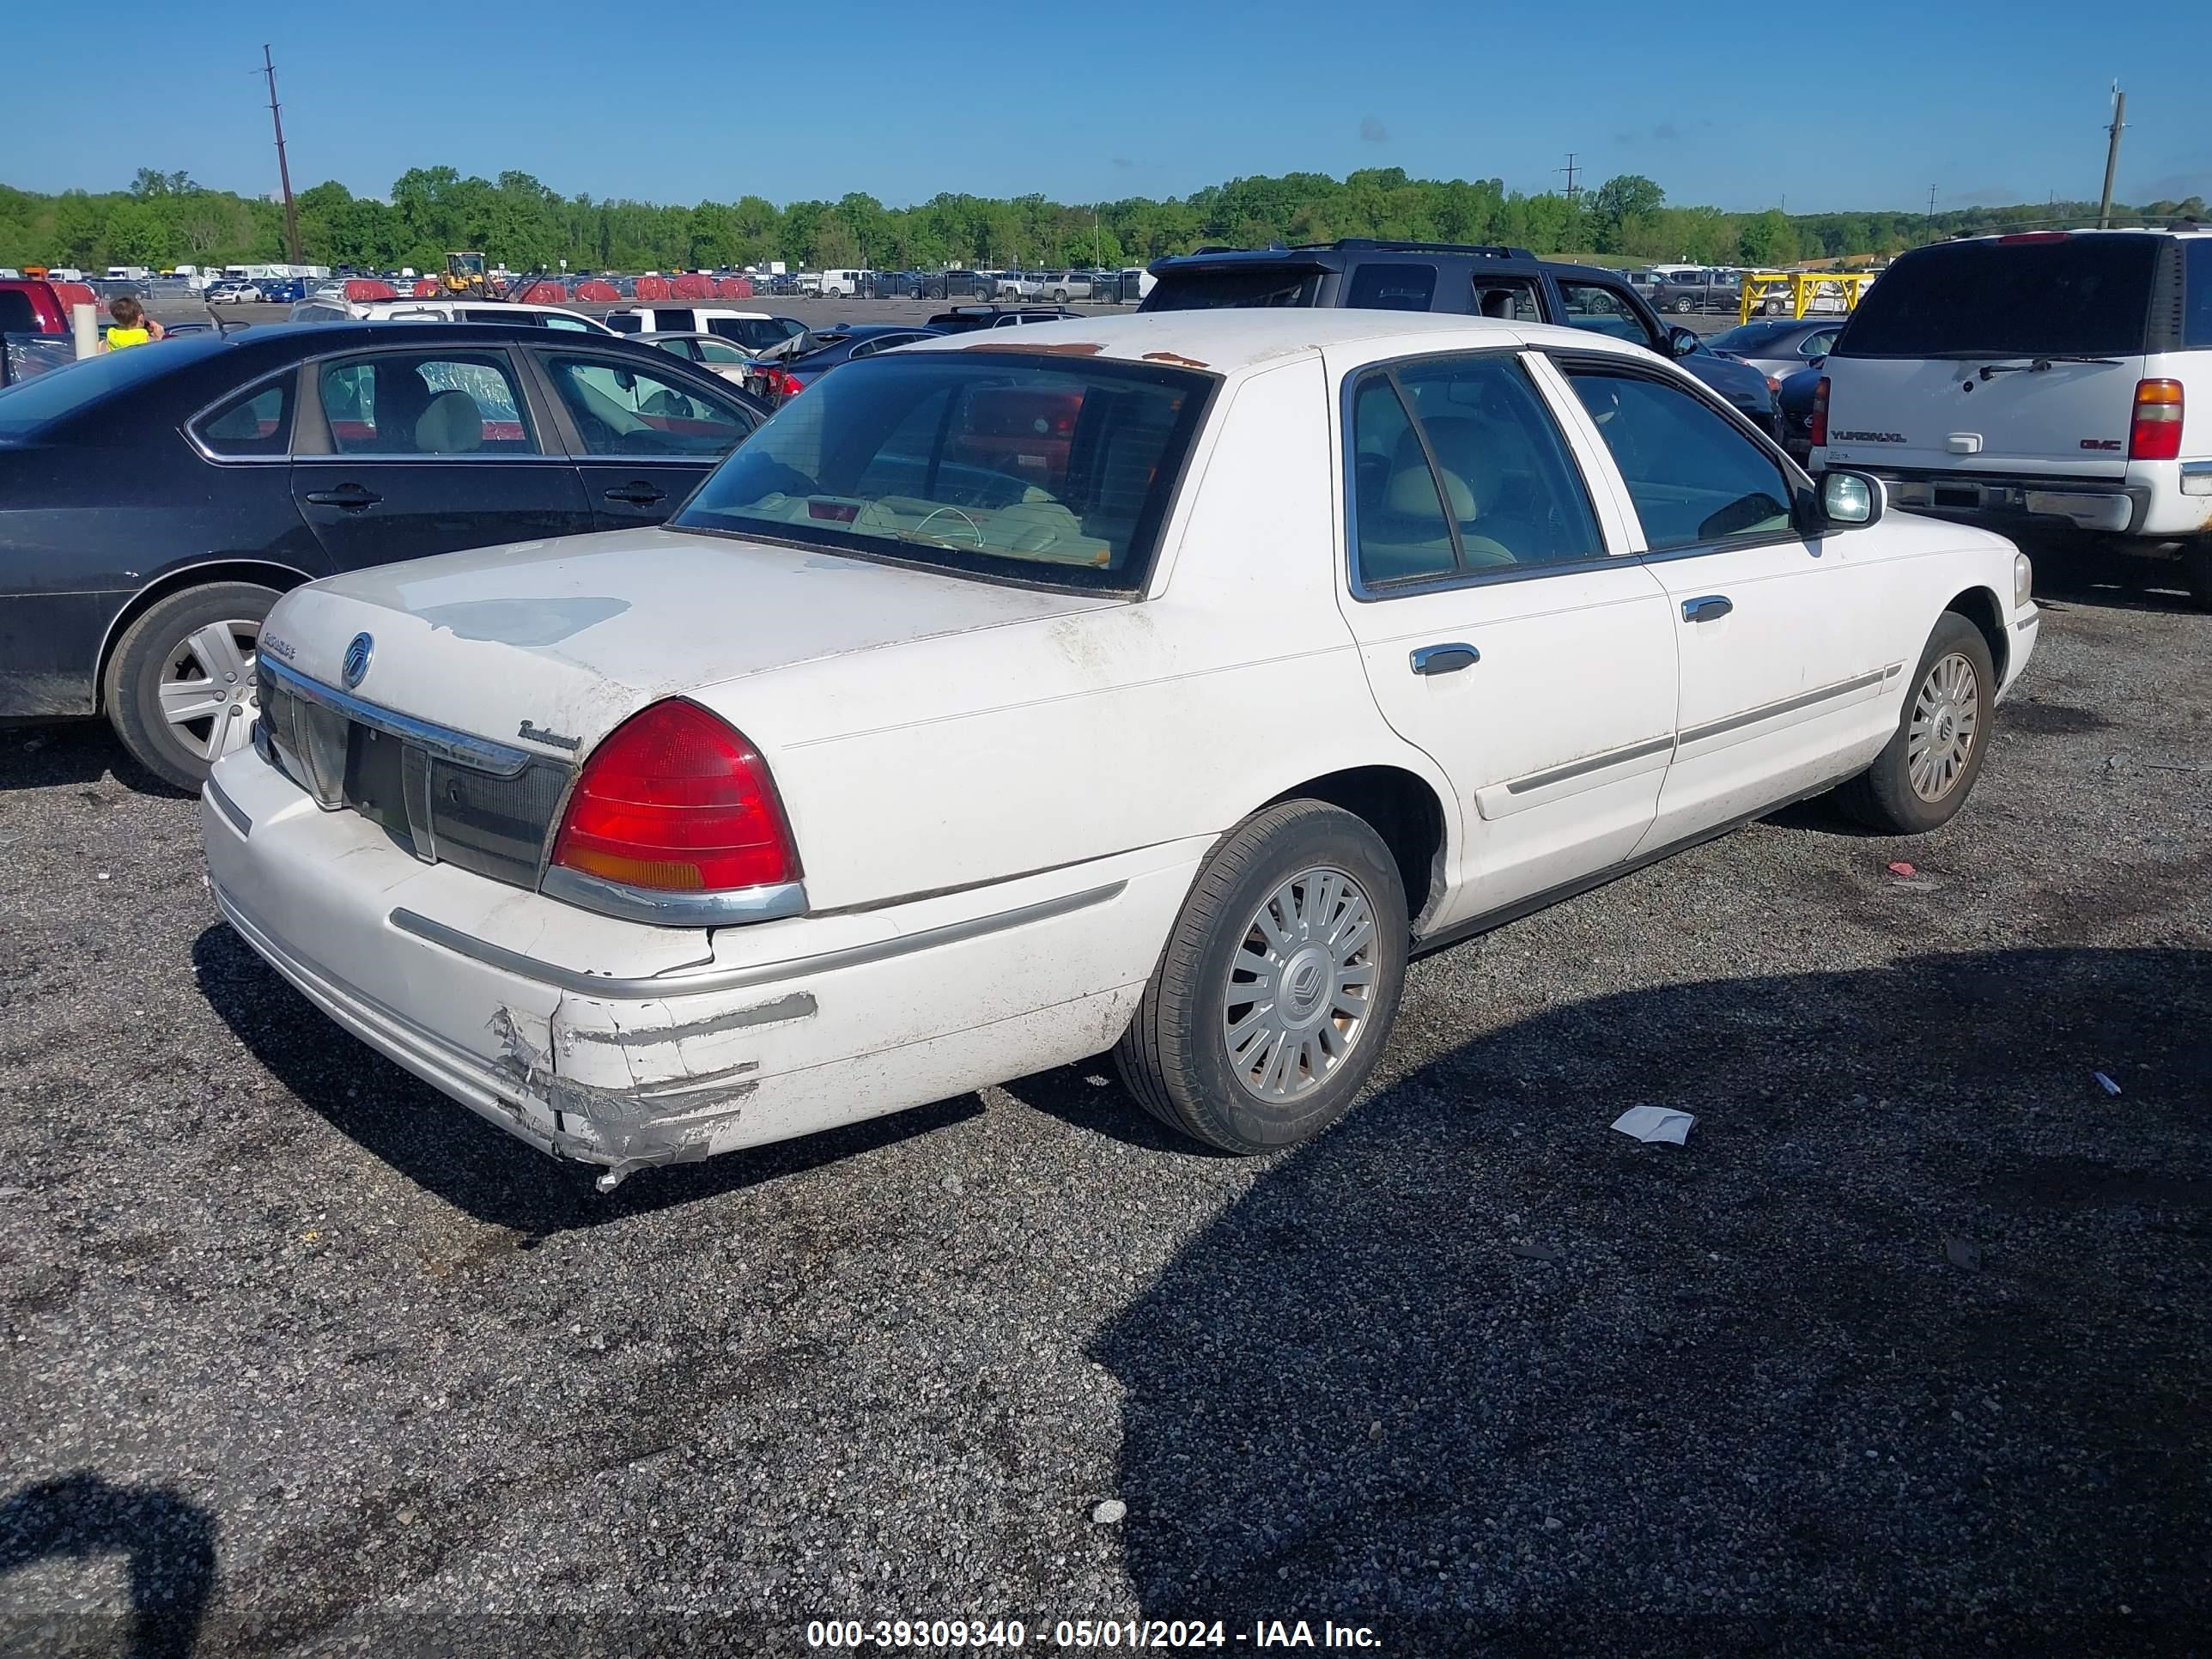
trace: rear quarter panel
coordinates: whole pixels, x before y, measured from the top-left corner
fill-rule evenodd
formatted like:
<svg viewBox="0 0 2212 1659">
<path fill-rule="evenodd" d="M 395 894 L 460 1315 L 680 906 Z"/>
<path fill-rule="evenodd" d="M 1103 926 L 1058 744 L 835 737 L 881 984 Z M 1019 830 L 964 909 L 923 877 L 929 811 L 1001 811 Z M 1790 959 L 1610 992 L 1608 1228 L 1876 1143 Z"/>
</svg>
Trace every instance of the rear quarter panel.
<svg viewBox="0 0 2212 1659">
<path fill-rule="evenodd" d="M 700 694 L 763 748 L 782 793 L 816 908 L 836 908 L 994 880 L 1222 830 L 1301 781 L 1349 766 L 1391 762 L 1417 771 L 1450 801 L 1430 763 L 1382 726 L 1334 596 L 1336 558 L 1330 430 L 1322 365 L 1316 357 L 1250 374 L 1224 388 L 1168 525 L 1149 599 L 799 665 Z M 825 603 L 835 603 L 836 574 L 824 571 Z"/>
<path fill-rule="evenodd" d="M 101 646 L 114 619 L 136 594 L 193 566 L 242 558 L 278 564 L 312 576 L 324 572 L 326 562 L 292 501 L 281 461 L 218 467 L 205 464 L 172 426 L 131 427 L 128 445 L 72 442 L 0 451 L 0 711 L 20 715 L 91 713 Z"/>
</svg>

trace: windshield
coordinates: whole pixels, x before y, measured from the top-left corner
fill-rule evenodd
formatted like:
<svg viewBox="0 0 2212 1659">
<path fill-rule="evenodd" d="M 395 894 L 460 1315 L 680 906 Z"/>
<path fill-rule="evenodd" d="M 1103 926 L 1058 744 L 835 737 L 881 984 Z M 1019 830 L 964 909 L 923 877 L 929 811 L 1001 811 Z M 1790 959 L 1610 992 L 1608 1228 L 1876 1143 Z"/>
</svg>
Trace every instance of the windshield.
<svg viewBox="0 0 2212 1659">
<path fill-rule="evenodd" d="M 1091 360 L 1071 362 L 1012 349 L 927 352 L 866 358 L 846 365 L 791 401 L 710 477 L 673 523 L 684 528 L 794 540 L 972 574 L 1057 586 L 1126 591 L 1142 586 L 1175 483 L 1214 380 L 1189 371 Z"/>
<path fill-rule="evenodd" d="M 20 440 L 94 404 L 112 393 L 153 378 L 178 365 L 179 356 L 191 348 L 165 343 L 104 354 L 76 362 L 0 390 L 0 437 Z"/>
<path fill-rule="evenodd" d="M 1837 343 L 1834 356 L 1849 357 L 1984 357 L 2134 355 L 2143 351 L 2158 241 L 2150 236 L 2066 235 L 2047 242 L 1972 241 L 1933 246 L 1904 254 L 1867 290 Z"/>
</svg>

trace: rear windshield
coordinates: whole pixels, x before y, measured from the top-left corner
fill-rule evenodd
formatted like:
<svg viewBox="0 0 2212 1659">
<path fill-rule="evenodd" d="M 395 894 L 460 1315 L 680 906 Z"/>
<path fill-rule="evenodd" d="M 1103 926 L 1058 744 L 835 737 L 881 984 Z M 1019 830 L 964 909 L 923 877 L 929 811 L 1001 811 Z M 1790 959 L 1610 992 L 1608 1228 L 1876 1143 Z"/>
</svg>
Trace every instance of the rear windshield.
<svg viewBox="0 0 2212 1659">
<path fill-rule="evenodd" d="M 1835 347 L 1838 357 L 1966 357 L 2050 356 L 2126 356 L 2143 352 L 2159 240 L 2148 236 L 2084 235 L 2049 241 L 1972 241 L 1929 246 L 1905 254 L 1867 290 Z"/>
<path fill-rule="evenodd" d="M 750 350 L 761 350 L 778 343 L 787 337 L 787 331 L 775 321 L 767 319 L 716 318 L 707 320 L 707 331 L 733 341 Z"/>
<path fill-rule="evenodd" d="M 192 349 L 189 344 L 161 343 L 95 356 L 0 390 L 0 437 L 19 440 L 93 405 L 107 396 L 178 367 L 180 356 Z"/>
<path fill-rule="evenodd" d="M 1708 338 L 1705 343 L 1714 351 L 1744 353 L 1757 352 L 1771 345 L 1790 343 L 1807 325 L 1794 320 L 1757 322 L 1743 325 Z"/>
<path fill-rule="evenodd" d="M 1138 307 L 1144 312 L 1231 308 L 1298 307 L 1315 304 L 1322 273 L 1310 267 L 1273 265 L 1240 265 L 1165 270 L 1158 274 L 1155 286 Z"/>
<path fill-rule="evenodd" d="M 1012 349 L 928 352 L 865 358 L 844 366 L 792 400 L 711 476 L 673 522 L 683 528 L 793 540 L 959 572 L 1057 586 L 1129 592 L 1143 586 L 1170 495 L 1215 380 L 1185 370 L 1097 361 L 1073 362 Z"/>
</svg>

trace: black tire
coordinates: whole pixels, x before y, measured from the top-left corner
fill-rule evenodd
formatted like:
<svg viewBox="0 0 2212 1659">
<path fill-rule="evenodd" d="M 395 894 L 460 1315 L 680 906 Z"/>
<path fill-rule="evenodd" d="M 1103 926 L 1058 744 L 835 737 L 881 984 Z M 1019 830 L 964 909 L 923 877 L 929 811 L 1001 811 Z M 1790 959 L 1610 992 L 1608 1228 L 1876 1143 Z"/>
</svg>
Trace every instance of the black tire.
<svg viewBox="0 0 2212 1659">
<path fill-rule="evenodd" d="M 1898 728 L 1868 770 L 1838 787 L 1836 801 L 1847 814 L 1870 828 L 1891 835 L 1919 835 L 1938 829 L 1954 816 L 1971 793 L 1987 752 L 1996 684 L 1990 647 L 1978 629 L 1959 613 L 1947 611 L 1939 620 L 1918 663 L 1907 679 Z M 1936 667 L 1954 658 L 1963 658 L 1973 678 L 1973 726 L 1963 761 L 1935 799 L 1923 795 L 1914 787 L 1911 775 L 1911 736 L 1917 704 Z"/>
<path fill-rule="evenodd" d="M 130 754 L 155 776 L 184 790 L 198 791 L 213 763 L 208 752 L 192 746 L 199 730 L 173 726 L 162 713 L 161 686 L 173 678 L 173 665 L 192 635 L 203 629 L 226 623 L 234 624 L 234 639 L 257 632 L 280 595 L 276 589 L 234 580 L 186 589 L 157 602 L 129 626 L 110 659 L 103 684 L 104 704 L 110 723 Z M 210 738 L 216 727 L 237 726 L 236 736 L 226 736 L 219 752 L 238 746 L 254 715 L 250 674 L 241 673 L 238 681 L 220 680 L 221 712 L 202 723 Z M 243 698 L 244 713 L 230 714 Z"/>
<path fill-rule="evenodd" d="M 1409 932 L 1403 882 L 1388 847 L 1365 821 L 1336 806 L 1299 799 L 1264 809 L 1230 832 L 1200 870 L 1130 1026 L 1114 1051 L 1117 1069 L 1139 1103 L 1167 1126 L 1221 1151 L 1255 1154 L 1296 1144 L 1320 1132 L 1345 1113 L 1377 1063 L 1395 1022 L 1404 981 Z M 1283 884 L 1317 866 L 1352 878 L 1370 905 L 1374 933 L 1365 957 L 1373 971 L 1373 988 L 1347 1048 L 1292 1099 L 1267 1101 L 1242 1080 L 1230 1053 L 1226 1019 L 1231 1003 L 1231 964 L 1255 926 L 1257 913 Z M 1309 1030 L 1342 1030 L 1333 1012 L 1323 1012 Z M 1284 971 L 1305 976 L 1294 954 Z"/>
<path fill-rule="evenodd" d="M 2182 544 L 2181 560 L 2185 587 L 2193 603 L 2200 609 L 2212 611 L 2212 533 L 2194 538 Z"/>
<path fill-rule="evenodd" d="M 1692 312 L 1694 307 L 1692 301 L 1687 295 L 1680 297 L 1673 303 L 1672 309 L 1677 314 L 1686 314 Z"/>
</svg>

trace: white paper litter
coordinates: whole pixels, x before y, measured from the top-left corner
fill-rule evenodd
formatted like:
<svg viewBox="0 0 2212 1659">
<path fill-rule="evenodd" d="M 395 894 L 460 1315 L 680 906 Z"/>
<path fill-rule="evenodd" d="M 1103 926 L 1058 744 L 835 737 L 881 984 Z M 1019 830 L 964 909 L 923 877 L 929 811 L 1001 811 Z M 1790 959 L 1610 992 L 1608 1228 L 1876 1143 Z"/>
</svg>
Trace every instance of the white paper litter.
<svg viewBox="0 0 2212 1659">
<path fill-rule="evenodd" d="M 2118 1097 L 2122 1095 L 2122 1089 L 2113 1079 L 2101 1071 L 2092 1073 L 2093 1078 L 2108 1097 Z"/>
<path fill-rule="evenodd" d="M 1692 1114 L 1645 1104 L 1633 1107 L 1612 1123 L 1611 1127 L 1646 1143 L 1660 1142 L 1683 1146 L 1696 1119 Z"/>
</svg>

